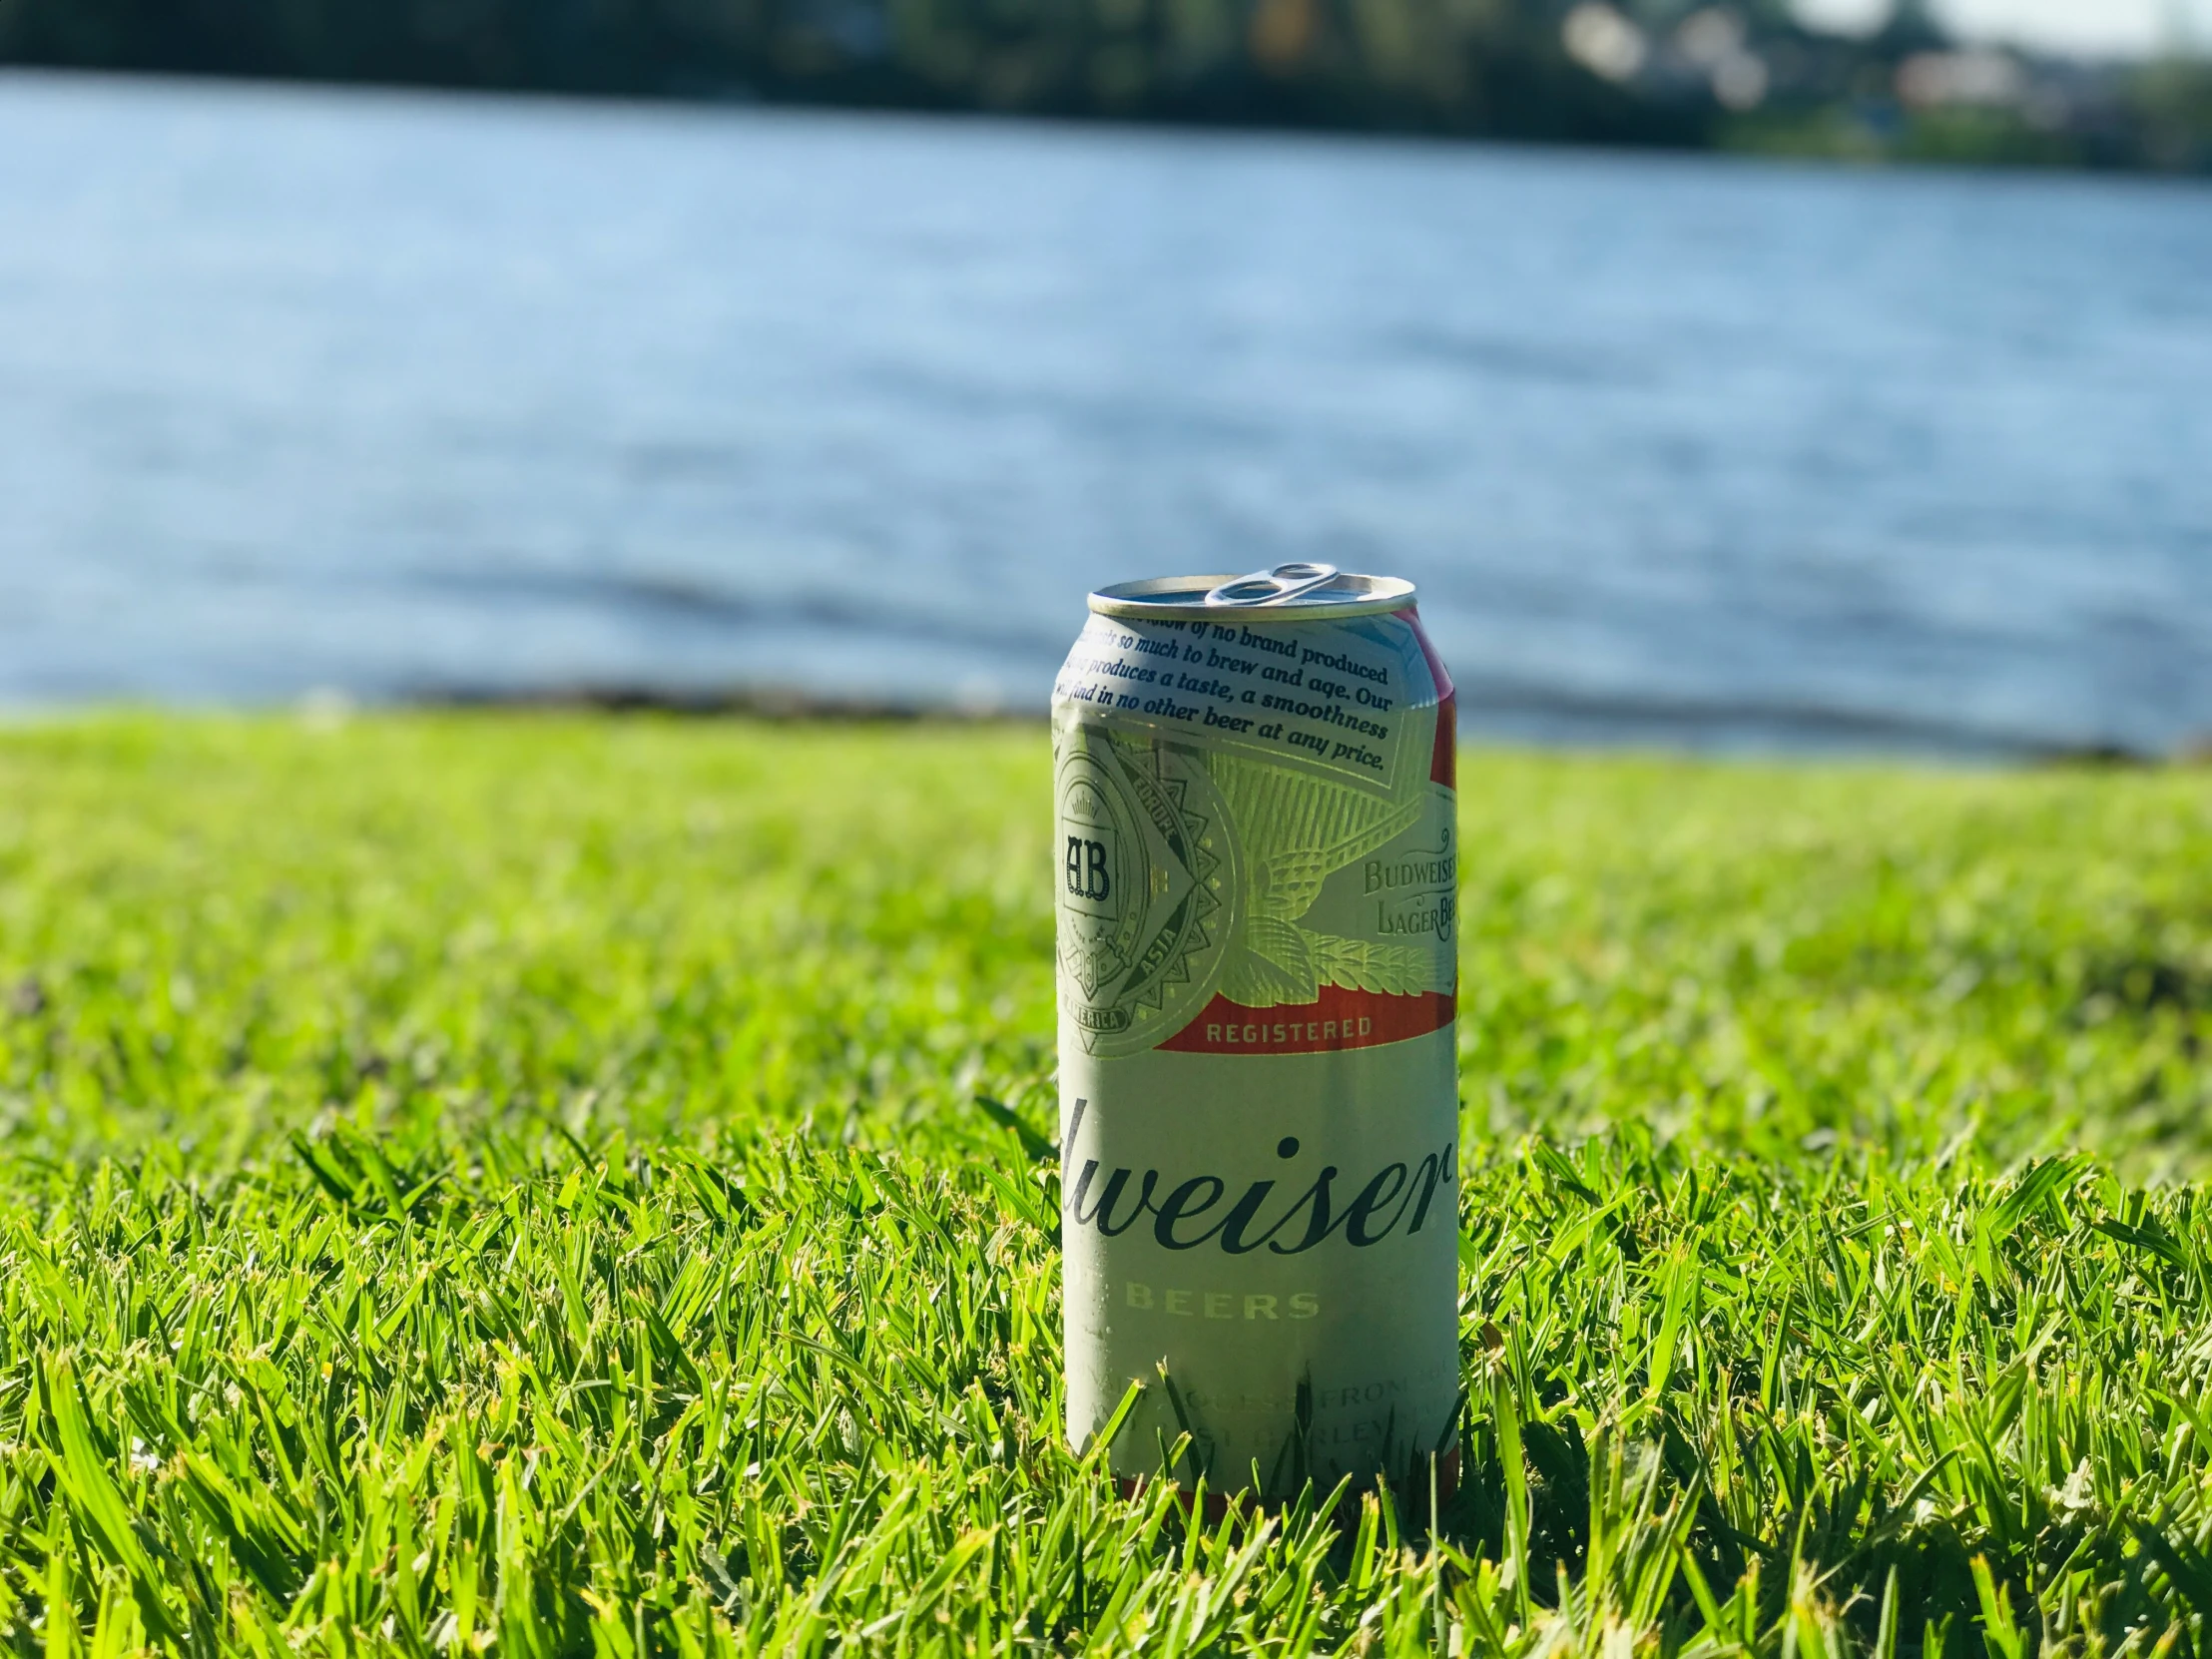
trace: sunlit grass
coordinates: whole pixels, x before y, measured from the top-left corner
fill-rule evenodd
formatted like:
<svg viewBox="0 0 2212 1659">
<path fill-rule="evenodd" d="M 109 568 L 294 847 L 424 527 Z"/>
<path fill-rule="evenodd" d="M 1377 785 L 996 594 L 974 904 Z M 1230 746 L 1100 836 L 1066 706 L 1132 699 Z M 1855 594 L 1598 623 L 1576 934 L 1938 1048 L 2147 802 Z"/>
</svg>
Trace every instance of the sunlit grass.
<svg viewBox="0 0 2212 1659">
<path fill-rule="evenodd" d="M 1372 1501 L 1344 1531 L 1323 1494 L 1292 1514 L 1193 1528 L 1160 1492 L 1132 1502 L 1061 1444 L 1053 1169 L 1023 1149 L 1052 1127 L 1045 740 L 1036 730 L 850 730 L 587 721 L 375 719 L 343 725 L 115 719 L 0 735 L 0 1641 L 16 1651 L 614 1655 L 859 1650 L 1714 1652 L 2203 1650 L 2212 1601 L 2212 1206 L 2192 1181 L 2212 1150 L 2202 1039 L 2212 1004 L 2212 779 L 2200 774 L 1937 774 L 1469 755 L 1462 770 L 1465 1483 L 1433 1537 Z"/>
</svg>

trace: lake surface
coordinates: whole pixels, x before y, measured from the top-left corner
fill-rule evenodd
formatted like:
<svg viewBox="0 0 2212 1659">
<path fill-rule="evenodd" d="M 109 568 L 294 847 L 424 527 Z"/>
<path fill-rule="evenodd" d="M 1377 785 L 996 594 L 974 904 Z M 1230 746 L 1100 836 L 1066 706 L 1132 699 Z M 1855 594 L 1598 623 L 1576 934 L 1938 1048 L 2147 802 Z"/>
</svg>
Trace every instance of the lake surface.
<svg viewBox="0 0 2212 1659">
<path fill-rule="evenodd" d="M 786 688 L 848 698 L 1040 708 L 1090 587 L 1121 577 L 1313 560 L 1412 576 L 1475 730 L 1537 740 L 2002 751 L 2105 743 L 2159 751 L 2212 732 L 2212 188 L 2061 177 L 1824 171 L 1706 159 L 0 76 L 0 705 L 283 700 L 323 687 L 370 699 L 573 687 Z"/>
</svg>

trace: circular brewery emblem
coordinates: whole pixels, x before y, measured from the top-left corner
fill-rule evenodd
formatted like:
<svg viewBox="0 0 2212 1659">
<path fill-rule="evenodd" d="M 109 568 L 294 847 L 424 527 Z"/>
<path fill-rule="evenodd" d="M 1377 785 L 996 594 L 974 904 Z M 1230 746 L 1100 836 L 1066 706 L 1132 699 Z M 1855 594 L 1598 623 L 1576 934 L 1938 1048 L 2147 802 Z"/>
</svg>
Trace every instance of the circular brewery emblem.
<svg viewBox="0 0 2212 1659">
<path fill-rule="evenodd" d="M 1089 1051 L 1101 1054 L 1133 1053 L 1152 1047 L 1178 1032 L 1213 995 L 1233 928 L 1233 843 L 1222 806 L 1199 763 L 1160 743 L 1121 739 L 1080 725 L 1067 732 L 1057 768 L 1058 941 L 1061 1003 Z"/>
</svg>

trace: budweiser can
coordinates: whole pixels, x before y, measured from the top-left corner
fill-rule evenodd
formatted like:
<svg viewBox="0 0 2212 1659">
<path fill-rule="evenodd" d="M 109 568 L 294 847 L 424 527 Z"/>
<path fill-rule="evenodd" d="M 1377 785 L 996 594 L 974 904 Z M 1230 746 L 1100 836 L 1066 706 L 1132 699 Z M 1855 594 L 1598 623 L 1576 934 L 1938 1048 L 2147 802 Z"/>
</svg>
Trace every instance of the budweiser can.
<svg viewBox="0 0 2212 1659">
<path fill-rule="evenodd" d="M 1418 624 L 1409 582 L 1289 564 L 1255 576 L 1163 579 L 1103 588 L 1057 680 L 1053 703 L 1063 1268 L 1068 1433 L 1080 1449 L 1106 1429 L 1133 1382 L 1146 1385 L 1109 1451 L 1115 1473 L 1281 1497 L 1307 1482 L 1426 1482 L 1432 1457 L 1449 1479 L 1458 1394 L 1454 707 L 1451 683 Z"/>
</svg>

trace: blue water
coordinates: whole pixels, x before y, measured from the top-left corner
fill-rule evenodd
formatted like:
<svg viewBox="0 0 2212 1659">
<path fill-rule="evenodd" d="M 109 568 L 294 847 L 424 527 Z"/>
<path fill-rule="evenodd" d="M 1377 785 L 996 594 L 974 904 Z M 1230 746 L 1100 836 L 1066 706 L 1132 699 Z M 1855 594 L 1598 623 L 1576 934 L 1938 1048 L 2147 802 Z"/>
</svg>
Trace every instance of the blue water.
<svg viewBox="0 0 2212 1659">
<path fill-rule="evenodd" d="M 2160 751 L 2212 731 L 2212 189 L 2067 177 L 1828 171 L 1723 160 L 0 76 L 0 705 L 284 700 L 321 686 L 373 698 L 572 687 L 793 688 L 847 697 L 1039 707 L 1091 585 L 1139 575 L 1313 559 L 1412 576 L 1475 727 L 1534 739 L 1991 750 L 2106 743 Z"/>
</svg>

